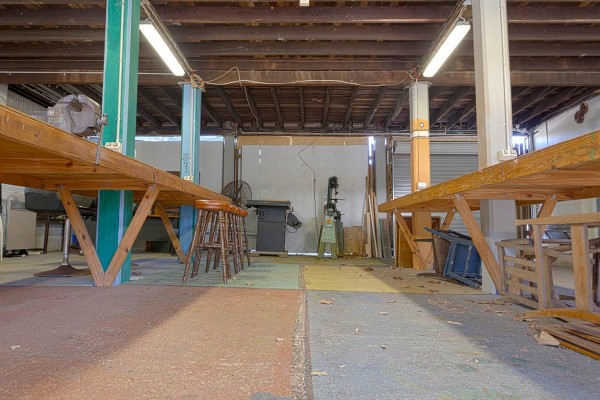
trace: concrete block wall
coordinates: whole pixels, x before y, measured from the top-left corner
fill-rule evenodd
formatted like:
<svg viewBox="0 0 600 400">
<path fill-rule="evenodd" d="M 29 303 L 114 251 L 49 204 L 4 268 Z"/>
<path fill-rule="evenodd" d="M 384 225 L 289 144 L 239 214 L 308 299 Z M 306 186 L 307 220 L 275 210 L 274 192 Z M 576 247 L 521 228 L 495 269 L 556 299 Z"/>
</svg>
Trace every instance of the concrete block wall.
<svg viewBox="0 0 600 400">
<path fill-rule="evenodd" d="M 342 213 L 343 226 L 362 226 L 362 214 L 364 205 L 365 185 L 368 163 L 368 146 L 364 145 L 315 145 L 311 146 L 295 145 L 245 145 L 242 149 L 241 179 L 247 182 L 252 190 L 253 199 L 268 200 L 289 200 L 294 210 L 294 215 L 304 224 L 296 233 L 289 227 L 286 236 L 286 251 L 294 253 L 316 253 L 319 227 L 323 218 L 323 207 L 326 202 L 328 178 L 337 175 L 339 185 L 338 208 Z M 249 231 L 256 232 L 257 216 L 251 211 L 247 221 Z M 255 237 L 249 237 L 250 247 L 255 249 Z"/>
</svg>

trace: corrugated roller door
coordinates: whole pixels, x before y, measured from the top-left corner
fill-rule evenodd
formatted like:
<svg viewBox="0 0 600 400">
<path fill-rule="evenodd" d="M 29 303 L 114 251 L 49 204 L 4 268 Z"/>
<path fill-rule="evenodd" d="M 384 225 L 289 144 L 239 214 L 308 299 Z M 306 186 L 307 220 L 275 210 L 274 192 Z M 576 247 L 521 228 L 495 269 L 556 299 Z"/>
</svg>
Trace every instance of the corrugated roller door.
<svg viewBox="0 0 600 400">
<path fill-rule="evenodd" d="M 473 171 L 478 169 L 477 148 L 477 142 L 431 142 L 430 147 L 431 183 L 433 185 L 438 184 Z M 410 146 L 408 142 L 396 142 L 393 169 L 394 197 L 399 197 L 410 193 L 410 181 L 411 177 L 410 168 L 410 159 L 409 148 Z M 464 234 L 469 234 L 457 213 L 450 228 L 450 229 Z M 479 211 L 475 211 L 474 215 L 478 223 L 480 222 L 480 216 Z M 438 215 L 443 218 L 446 213 L 433 213 L 433 215 Z"/>
</svg>

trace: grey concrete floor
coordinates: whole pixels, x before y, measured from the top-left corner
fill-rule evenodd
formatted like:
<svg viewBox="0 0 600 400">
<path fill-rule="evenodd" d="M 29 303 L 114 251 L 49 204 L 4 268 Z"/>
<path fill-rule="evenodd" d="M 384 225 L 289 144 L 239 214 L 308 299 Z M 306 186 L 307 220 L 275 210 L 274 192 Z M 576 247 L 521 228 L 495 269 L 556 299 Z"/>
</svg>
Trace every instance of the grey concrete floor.
<svg viewBox="0 0 600 400">
<path fill-rule="evenodd" d="M 505 302 L 500 296 L 434 295 L 374 293 L 324 292 L 308 292 L 308 319 L 312 368 L 319 374 L 313 378 L 314 399 L 595 399 L 600 398 L 600 365 L 597 361 L 569 350 L 538 345 L 526 323 L 516 322 L 511 318 L 524 308 Z M 319 303 L 322 298 L 334 298 L 335 302 L 329 306 Z"/>
<path fill-rule="evenodd" d="M 253 260 L 263 267 L 246 269 L 238 282 L 222 288 L 201 288 L 203 275 L 192 285 L 177 286 L 158 278 L 173 275 L 174 259 L 170 256 L 142 254 L 133 256 L 143 279 L 117 288 L 66 288 L 61 286 L 89 286 L 92 279 L 41 280 L 30 275 L 35 271 L 52 267 L 61 260 L 60 253 L 2 261 L 0 271 L 0 376 L 12 378 L 0 379 L 0 398 L 35 398 L 51 392 L 50 398 L 75 398 L 82 393 L 91 398 L 207 398 L 340 400 L 362 399 L 600 399 L 600 363 L 567 349 L 541 346 L 534 339 L 527 323 L 513 321 L 513 316 L 525 309 L 496 296 L 443 294 L 450 283 L 441 286 L 422 281 L 423 293 L 381 293 L 373 289 L 346 291 L 332 285 L 331 290 L 312 290 L 303 284 L 308 265 L 314 277 L 319 265 L 348 267 L 359 265 L 364 276 L 373 280 L 382 279 L 381 270 L 390 266 L 377 260 L 355 259 L 321 260 L 305 257 L 283 259 L 264 257 Z M 177 349 L 180 342 L 189 347 L 194 338 L 184 333 L 200 330 L 223 350 L 212 366 L 207 356 L 216 352 L 212 341 L 194 357 Z M 232 374 L 230 381 L 201 372 L 202 386 L 189 386 L 199 377 L 177 372 L 181 365 L 193 369 L 198 364 Z M 236 387 L 235 374 L 245 374 L 249 365 L 266 385 L 242 383 Z M 70 347 L 75 337 L 87 340 L 90 347 L 82 353 Z M 110 342 L 132 344 L 123 355 L 112 352 Z M 283 368 L 270 378 L 261 372 L 261 364 Z M 265 317 L 277 327 L 278 332 L 254 325 L 264 323 Z M 239 349 L 227 348 L 227 337 L 235 337 Z M 193 294 L 195 312 L 189 313 L 189 302 L 182 301 Z M 145 345 L 157 345 L 161 352 L 158 358 Z M 269 268 L 282 270 L 265 280 L 264 274 Z M 83 258 L 74 255 L 73 265 L 84 266 Z M 154 294 L 150 304 L 142 300 L 150 290 Z M 229 305 L 246 304 L 235 312 L 229 312 Z M 116 359 L 119 375 L 110 375 Z M 119 325 L 111 326 L 115 313 L 119 315 Z M 209 390 L 211 381 L 225 387 Z M 147 324 L 153 315 L 161 316 L 156 323 Z M 97 375 L 106 381 L 106 387 L 98 384 Z M 288 277 L 290 271 L 298 271 L 295 279 Z M 270 351 L 268 358 L 257 342 Z M 322 299 L 334 299 L 330 304 L 321 304 Z M 272 290 L 283 290 L 276 298 Z"/>
</svg>

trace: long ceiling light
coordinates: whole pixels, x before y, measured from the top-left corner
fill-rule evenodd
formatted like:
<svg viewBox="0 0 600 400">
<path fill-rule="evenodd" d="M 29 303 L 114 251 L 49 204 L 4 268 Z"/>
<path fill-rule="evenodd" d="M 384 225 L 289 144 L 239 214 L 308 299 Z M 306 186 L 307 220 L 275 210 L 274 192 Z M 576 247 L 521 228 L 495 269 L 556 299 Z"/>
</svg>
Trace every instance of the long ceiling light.
<svg viewBox="0 0 600 400">
<path fill-rule="evenodd" d="M 430 77 L 434 76 L 448 58 L 470 30 L 470 23 L 467 21 L 458 21 L 454 26 L 441 45 L 428 63 L 423 73 L 423 77 Z"/>
<path fill-rule="evenodd" d="M 145 22 L 141 22 L 139 26 L 141 32 L 170 69 L 175 76 L 182 76 L 186 73 L 183 68 L 169 47 L 152 22 L 147 21 Z"/>
</svg>

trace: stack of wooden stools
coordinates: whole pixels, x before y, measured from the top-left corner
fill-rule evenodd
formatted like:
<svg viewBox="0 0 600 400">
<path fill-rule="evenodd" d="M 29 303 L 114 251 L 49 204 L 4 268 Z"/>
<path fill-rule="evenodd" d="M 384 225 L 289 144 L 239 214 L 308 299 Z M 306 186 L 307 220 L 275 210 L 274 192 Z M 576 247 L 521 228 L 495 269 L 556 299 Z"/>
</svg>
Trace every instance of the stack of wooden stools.
<svg viewBox="0 0 600 400">
<path fill-rule="evenodd" d="M 235 274 L 244 269 L 244 259 L 245 257 L 249 266 L 250 264 L 245 218 L 249 212 L 227 202 L 214 200 L 196 200 L 194 206 L 198 211 L 198 216 L 190 248 L 186 257 L 184 273 L 182 281 L 186 283 L 192 266 L 191 277 L 196 277 L 203 257 L 205 254 L 205 272 L 209 272 L 211 263 L 214 270 L 221 264 L 223 271 L 223 282 L 227 284 L 227 279 L 231 278 L 230 261 L 230 254 L 233 261 Z"/>
</svg>

